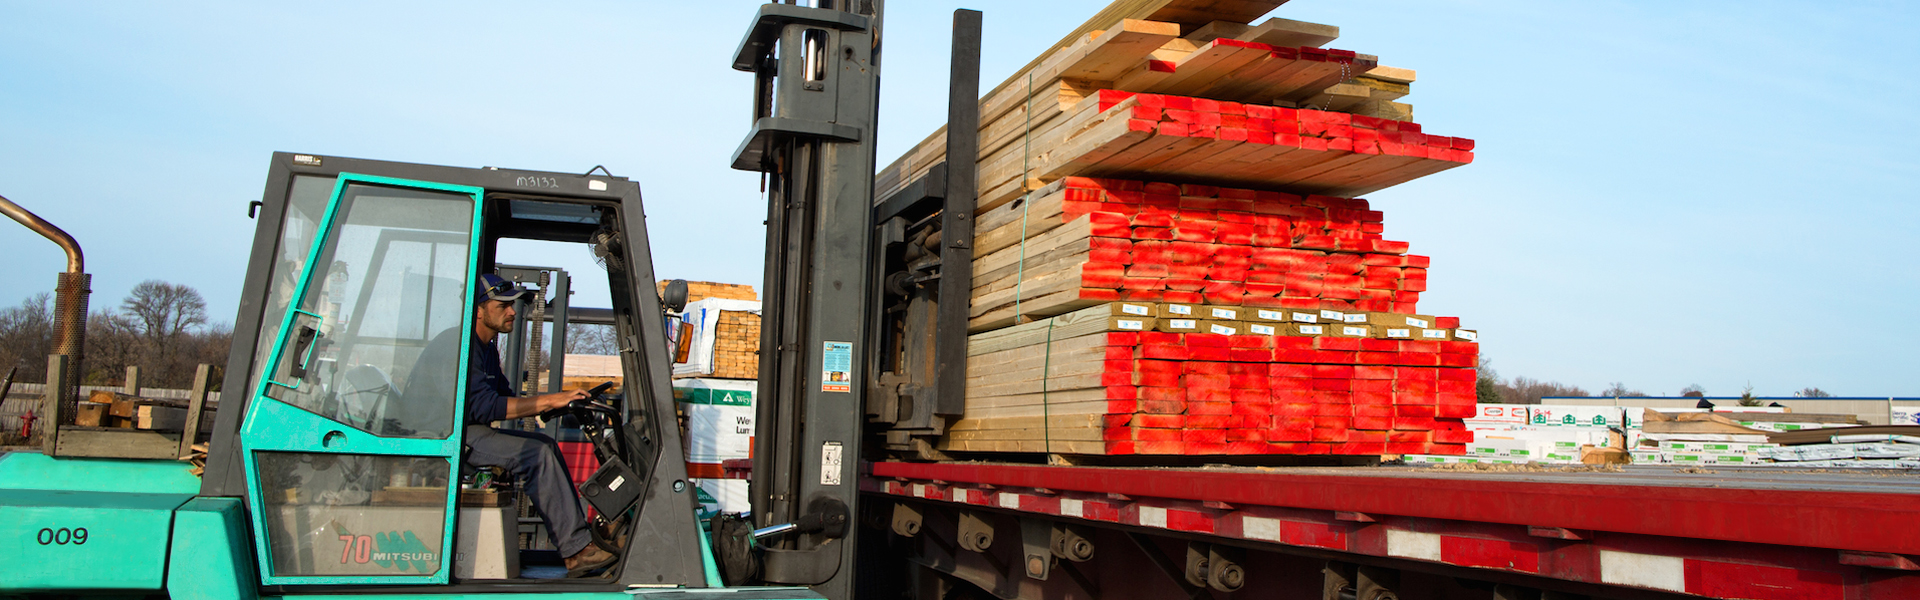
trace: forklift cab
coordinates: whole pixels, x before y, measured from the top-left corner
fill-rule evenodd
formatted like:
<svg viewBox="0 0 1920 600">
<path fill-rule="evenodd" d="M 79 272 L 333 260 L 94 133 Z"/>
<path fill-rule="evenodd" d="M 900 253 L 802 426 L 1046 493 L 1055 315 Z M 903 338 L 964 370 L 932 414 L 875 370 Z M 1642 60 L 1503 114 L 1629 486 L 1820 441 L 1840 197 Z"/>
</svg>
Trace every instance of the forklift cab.
<svg viewBox="0 0 1920 600">
<path fill-rule="evenodd" d="M 557 581 L 580 591 L 621 590 L 635 584 L 704 587 L 710 580 L 672 410 L 660 299 L 656 294 L 638 184 L 624 178 L 485 168 L 458 168 L 276 152 L 263 200 L 255 205 L 258 222 L 237 325 L 234 344 L 223 387 L 235 401 L 218 412 L 201 496 L 244 498 L 261 586 L 286 590 L 442 585 L 450 592 L 517 589 L 535 582 L 525 577 L 481 579 L 466 562 L 520 551 L 519 536 L 496 520 L 461 523 L 461 505 L 487 504 L 484 493 L 460 490 L 469 337 L 474 335 L 474 281 L 495 268 L 498 241 L 511 238 L 584 244 L 605 264 L 625 385 L 622 401 L 585 427 L 602 466 L 579 490 L 609 533 L 604 546 L 622 557 L 603 577 Z M 541 562 L 508 554 L 513 562 Z"/>
</svg>

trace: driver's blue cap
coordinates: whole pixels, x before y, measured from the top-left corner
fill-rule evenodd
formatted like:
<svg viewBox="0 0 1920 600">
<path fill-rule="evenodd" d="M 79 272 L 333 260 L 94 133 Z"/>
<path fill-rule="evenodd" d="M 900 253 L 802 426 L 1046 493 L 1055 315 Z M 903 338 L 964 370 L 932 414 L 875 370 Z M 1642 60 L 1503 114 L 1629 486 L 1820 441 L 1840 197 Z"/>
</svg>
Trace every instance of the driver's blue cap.
<svg viewBox="0 0 1920 600">
<path fill-rule="evenodd" d="M 520 287 L 513 282 L 493 273 L 486 273 L 481 276 L 476 290 L 475 299 L 476 305 L 489 300 L 512 302 L 528 292 L 525 288 Z"/>
</svg>

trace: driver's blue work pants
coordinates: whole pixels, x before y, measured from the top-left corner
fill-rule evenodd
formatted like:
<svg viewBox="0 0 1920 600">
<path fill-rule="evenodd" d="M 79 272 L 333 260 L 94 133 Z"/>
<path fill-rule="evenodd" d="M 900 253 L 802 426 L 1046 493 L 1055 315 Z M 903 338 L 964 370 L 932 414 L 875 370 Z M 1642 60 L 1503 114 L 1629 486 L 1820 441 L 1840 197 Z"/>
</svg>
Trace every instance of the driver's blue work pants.
<svg viewBox="0 0 1920 600">
<path fill-rule="evenodd" d="M 508 430 L 496 430 L 485 425 L 468 425 L 465 431 L 468 463 L 481 467 L 495 466 L 505 469 L 515 479 L 523 482 L 522 489 L 529 495 L 532 505 L 547 525 L 550 538 L 561 557 L 570 557 L 584 549 L 592 541 L 588 525 L 557 445 L 550 437 L 537 433 Z"/>
</svg>

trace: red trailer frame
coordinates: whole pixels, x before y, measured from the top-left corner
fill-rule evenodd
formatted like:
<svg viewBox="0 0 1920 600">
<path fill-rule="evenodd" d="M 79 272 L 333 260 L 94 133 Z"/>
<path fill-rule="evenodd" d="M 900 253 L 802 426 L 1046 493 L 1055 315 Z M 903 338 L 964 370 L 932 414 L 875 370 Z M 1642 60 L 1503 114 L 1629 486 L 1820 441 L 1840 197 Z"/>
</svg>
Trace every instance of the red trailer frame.
<svg viewBox="0 0 1920 600">
<path fill-rule="evenodd" d="M 1663 592 L 1720 598 L 1858 600 L 1920 597 L 1920 491 L 1920 477 L 1902 473 L 1805 473 L 1750 468 L 1684 473 L 1671 468 L 1634 467 L 1614 472 L 1583 472 L 1564 469 L 1466 472 L 1423 467 L 1168 468 L 1044 466 L 1022 464 L 881 462 L 871 464 L 864 491 L 898 500 L 957 510 L 989 509 L 1012 517 L 1109 527 L 1166 538 L 1295 554 L 1465 579 L 1617 597 Z M 1246 584 L 1254 587 L 1262 575 L 1253 571 Z"/>
</svg>

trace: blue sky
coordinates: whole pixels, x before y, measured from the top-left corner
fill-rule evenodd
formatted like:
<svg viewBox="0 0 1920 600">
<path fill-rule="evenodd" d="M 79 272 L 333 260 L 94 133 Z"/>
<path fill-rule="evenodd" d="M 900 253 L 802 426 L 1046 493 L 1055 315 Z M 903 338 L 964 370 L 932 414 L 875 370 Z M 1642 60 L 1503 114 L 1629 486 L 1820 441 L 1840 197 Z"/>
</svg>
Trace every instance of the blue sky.
<svg viewBox="0 0 1920 600">
<path fill-rule="evenodd" d="M 1373 0 L 1296 0 L 1273 15 L 1342 26 L 1334 44 L 1420 73 L 1409 101 L 1429 132 L 1479 140 L 1477 163 L 1369 196 L 1387 214 L 1387 235 L 1435 258 L 1422 312 L 1457 316 L 1483 333 L 1484 349 L 1499 372 L 1598 388 L 1614 381 L 1665 395 L 1697 382 L 1714 394 L 1786 394 L 1809 385 L 1846 395 L 1920 395 L 1920 319 L 1909 316 L 1920 286 L 1912 245 L 1920 222 L 1920 115 L 1910 109 L 1920 91 L 1920 8 L 1901 2 L 1537 2 Z M 726 66 L 757 2 L 643 3 L 57 3 L 0 1 L 0 192 L 68 230 L 86 247 L 97 307 L 114 305 L 143 278 L 188 284 L 205 293 L 216 320 L 232 320 L 253 225 L 245 204 L 260 197 L 269 153 L 280 150 L 441 164 L 578 171 L 600 164 L 644 187 L 660 276 L 759 284 L 764 204 L 755 175 L 728 170 L 726 160 L 748 126 L 751 77 Z M 889 7 L 879 156 L 887 163 L 943 121 L 949 1 L 894 2 Z M 987 13 L 983 87 L 990 88 L 1103 5 L 1101 1 L 966 3 Z M 64 260 L 52 245 L 13 224 L 0 223 L 1 304 L 51 289 Z M 521 245 L 503 249 L 503 259 L 589 270 L 584 250 Z M 576 304 L 604 304 L 604 288 L 586 282 Z"/>
</svg>

